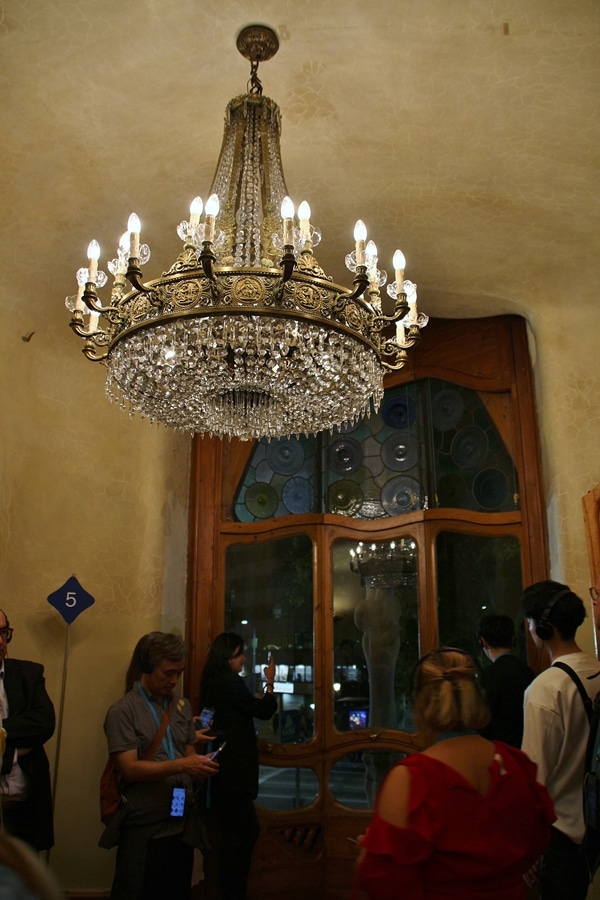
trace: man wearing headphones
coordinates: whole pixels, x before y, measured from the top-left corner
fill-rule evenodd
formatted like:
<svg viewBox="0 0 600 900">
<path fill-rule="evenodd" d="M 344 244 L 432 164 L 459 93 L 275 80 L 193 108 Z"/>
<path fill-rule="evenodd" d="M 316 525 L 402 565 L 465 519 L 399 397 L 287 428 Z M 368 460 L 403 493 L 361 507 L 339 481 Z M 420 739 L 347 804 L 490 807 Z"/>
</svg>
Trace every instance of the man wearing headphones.
<svg viewBox="0 0 600 900">
<path fill-rule="evenodd" d="M 537 779 L 545 785 L 554 803 L 557 818 L 552 829 L 551 844 L 543 854 L 538 875 L 542 900 L 585 900 L 589 885 L 589 878 L 580 845 L 584 834 L 582 791 L 589 724 L 583 701 L 571 676 L 556 664 L 565 663 L 578 675 L 592 701 L 600 687 L 599 661 L 582 652 L 575 639 L 577 629 L 584 621 L 586 614 L 584 602 L 565 585 L 552 581 L 543 581 L 526 588 L 523 596 L 524 612 L 534 644 L 539 651 L 548 655 L 551 665 L 534 680 L 525 693 L 523 750 L 538 766 Z"/>
<path fill-rule="evenodd" d="M 114 900 L 189 900 L 194 847 L 199 836 L 193 822 L 196 811 L 193 792 L 194 781 L 216 774 L 219 763 L 195 752 L 196 735 L 190 702 L 182 697 L 174 702 L 173 693 L 186 664 L 187 646 L 177 635 L 152 631 L 141 645 L 139 652 L 141 676 L 130 691 L 109 709 L 104 725 L 109 752 L 114 758 L 123 783 L 125 801 L 104 832 L 99 845 L 107 848 L 118 844 L 115 874 L 110 896 Z"/>
</svg>

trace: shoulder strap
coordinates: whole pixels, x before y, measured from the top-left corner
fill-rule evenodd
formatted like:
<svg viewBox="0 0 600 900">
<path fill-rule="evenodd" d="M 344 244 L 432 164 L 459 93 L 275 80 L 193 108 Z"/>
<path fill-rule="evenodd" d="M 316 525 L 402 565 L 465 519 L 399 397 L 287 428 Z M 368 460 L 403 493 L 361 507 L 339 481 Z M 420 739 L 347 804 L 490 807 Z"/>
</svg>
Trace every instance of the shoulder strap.
<svg viewBox="0 0 600 900">
<path fill-rule="evenodd" d="M 142 755 L 140 758 L 143 760 L 150 760 L 158 748 L 163 738 L 170 721 L 171 709 L 171 702 L 170 700 L 164 711 L 158 730 L 152 743 Z"/>
<path fill-rule="evenodd" d="M 592 720 L 593 705 L 592 701 L 585 689 L 581 680 L 575 671 L 569 666 L 562 662 L 558 661 L 552 664 L 554 667 L 559 668 L 566 672 L 571 678 L 575 684 L 581 696 L 590 725 Z"/>
</svg>

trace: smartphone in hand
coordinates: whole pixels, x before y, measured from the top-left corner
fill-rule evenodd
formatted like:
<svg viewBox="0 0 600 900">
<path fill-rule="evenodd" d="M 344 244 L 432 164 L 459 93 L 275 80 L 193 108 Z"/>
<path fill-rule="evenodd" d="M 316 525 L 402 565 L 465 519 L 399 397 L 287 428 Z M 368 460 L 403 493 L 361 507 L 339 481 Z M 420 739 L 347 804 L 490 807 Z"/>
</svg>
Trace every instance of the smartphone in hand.
<svg viewBox="0 0 600 900">
<path fill-rule="evenodd" d="M 214 709 L 210 708 L 203 708 L 201 712 L 199 717 L 196 718 L 196 720 L 199 724 L 200 728 L 207 728 L 211 725 L 214 715 Z"/>
<path fill-rule="evenodd" d="M 225 740 L 216 750 L 211 753 L 207 754 L 207 758 L 213 760 L 217 758 L 226 745 L 226 744 Z"/>
</svg>

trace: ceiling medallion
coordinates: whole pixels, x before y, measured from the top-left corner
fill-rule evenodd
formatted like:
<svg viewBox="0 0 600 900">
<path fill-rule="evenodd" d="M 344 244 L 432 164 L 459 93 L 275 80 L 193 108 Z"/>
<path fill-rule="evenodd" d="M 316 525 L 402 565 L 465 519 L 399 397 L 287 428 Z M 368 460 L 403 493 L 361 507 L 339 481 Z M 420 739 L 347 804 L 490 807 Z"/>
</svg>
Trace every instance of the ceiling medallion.
<svg viewBox="0 0 600 900">
<path fill-rule="evenodd" d="M 306 202 L 299 205 L 297 217 L 286 187 L 280 156 L 280 108 L 263 94 L 257 66 L 278 52 L 276 33 L 264 26 L 249 26 L 238 35 L 237 48 L 252 63 L 248 92 L 228 103 L 220 158 L 206 205 L 198 196 L 192 201 L 189 218 L 176 228 L 184 246 L 178 258 L 160 278 L 143 281 L 141 267 L 150 259 L 150 249 L 140 241 L 140 219 L 132 213 L 114 259 L 107 263 L 114 280 L 109 303 L 103 303 L 98 292 L 108 278 L 98 267 L 100 248 L 95 240 L 88 246 L 88 267 L 77 271 L 78 293 L 65 301 L 72 314 L 71 327 L 84 341 L 85 357 L 107 365 L 106 394 L 126 409 L 178 430 L 244 439 L 311 434 L 353 423 L 379 406 L 383 393 L 383 371 L 401 369 L 428 318 L 417 311 L 416 285 L 404 280 L 405 259 L 399 249 L 394 255 L 395 280 L 386 287 L 395 304 L 392 315 L 382 313 L 380 290 L 388 275 L 378 268 L 377 250 L 360 219 L 355 226 L 355 249 L 346 256 L 346 265 L 354 274 L 352 289 L 333 283 L 312 254 L 321 239 Z"/>
</svg>

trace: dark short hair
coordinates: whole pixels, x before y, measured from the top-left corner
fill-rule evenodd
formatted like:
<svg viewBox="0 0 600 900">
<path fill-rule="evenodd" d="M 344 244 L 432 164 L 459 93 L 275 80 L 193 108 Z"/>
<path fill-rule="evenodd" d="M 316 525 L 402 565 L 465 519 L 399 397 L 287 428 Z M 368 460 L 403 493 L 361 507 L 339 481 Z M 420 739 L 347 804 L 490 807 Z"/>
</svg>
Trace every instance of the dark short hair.
<svg viewBox="0 0 600 900">
<path fill-rule="evenodd" d="M 188 647 L 181 637 L 173 633 L 153 632 L 146 636 L 146 645 L 141 647 L 140 656 L 143 667 L 152 670 L 158 666 L 162 660 L 168 660 L 174 662 L 178 662 L 186 658 L 188 653 Z"/>
<path fill-rule="evenodd" d="M 526 588 L 523 594 L 523 608 L 525 617 L 534 620 L 537 624 L 543 618 L 558 631 L 562 638 L 568 640 L 574 638 L 577 629 L 583 622 L 587 615 L 584 601 L 565 584 L 549 580 L 538 582 Z M 552 602 L 560 593 L 564 594 L 553 604 Z M 547 612 L 549 605 L 551 609 Z"/>
<path fill-rule="evenodd" d="M 490 614 L 482 617 L 477 627 L 477 639 L 483 638 L 492 648 L 502 648 L 511 647 L 515 642 L 515 632 L 513 620 L 508 615 L 498 614 Z"/>
<path fill-rule="evenodd" d="M 220 674 L 230 672 L 229 661 L 237 650 L 244 653 L 244 638 L 233 632 L 223 632 L 216 637 L 210 647 L 205 664 L 201 680 L 201 699 L 202 705 L 210 699 L 213 686 Z"/>
</svg>

